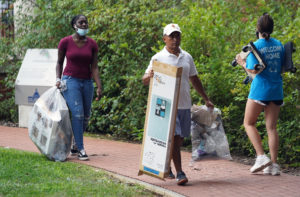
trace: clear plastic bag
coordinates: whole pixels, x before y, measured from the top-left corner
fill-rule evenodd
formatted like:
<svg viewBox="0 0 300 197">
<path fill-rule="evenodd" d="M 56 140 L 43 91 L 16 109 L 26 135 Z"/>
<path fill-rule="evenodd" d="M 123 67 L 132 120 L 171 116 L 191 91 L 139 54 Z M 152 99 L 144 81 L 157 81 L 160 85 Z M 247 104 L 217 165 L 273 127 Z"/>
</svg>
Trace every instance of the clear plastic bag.
<svg viewBox="0 0 300 197">
<path fill-rule="evenodd" d="M 219 109 L 215 109 L 216 113 L 217 111 L 216 119 L 213 120 L 210 126 L 207 126 L 203 124 L 200 124 L 194 120 L 192 121 L 191 128 L 192 151 L 192 161 L 200 160 L 204 158 L 211 157 L 219 158 L 229 160 L 233 160 L 230 154 L 229 147 L 226 135 L 223 126 Z M 204 116 L 208 113 L 202 113 L 202 114 L 197 111 L 197 116 Z M 193 111 L 192 114 L 193 117 Z M 204 120 L 204 118 L 201 119 Z"/>
<path fill-rule="evenodd" d="M 38 148 L 42 154 L 46 155 L 50 160 L 59 161 L 64 161 L 67 157 L 70 152 L 72 139 L 72 129 L 69 115 L 69 111 L 66 103 L 58 88 L 55 86 L 46 91 L 35 103 L 32 110 L 30 114 L 28 128 L 29 132 L 29 136 L 34 143 Z"/>
<path fill-rule="evenodd" d="M 211 126 L 212 124 L 216 119 L 219 114 L 221 114 L 220 110 L 216 108 L 212 109 L 206 107 L 208 106 L 204 105 L 198 106 L 194 104 L 191 108 L 191 112 L 192 116 L 191 115 L 192 120 L 198 124 L 202 125 Z"/>
</svg>

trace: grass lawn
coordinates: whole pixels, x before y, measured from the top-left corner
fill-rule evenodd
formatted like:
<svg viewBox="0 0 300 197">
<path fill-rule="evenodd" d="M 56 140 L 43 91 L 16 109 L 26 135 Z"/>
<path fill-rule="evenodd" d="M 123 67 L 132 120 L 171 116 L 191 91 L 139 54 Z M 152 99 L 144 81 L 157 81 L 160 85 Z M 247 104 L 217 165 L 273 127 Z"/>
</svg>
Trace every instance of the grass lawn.
<svg viewBox="0 0 300 197">
<path fill-rule="evenodd" d="M 96 196 L 155 196 L 157 195 L 146 190 L 141 186 L 123 183 L 118 180 L 111 177 L 100 170 L 88 166 L 67 162 L 57 162 L 49 161 L 46 157 L 36 153 L 32 153 L 11 149 L 7 149 L 0 147 L 0 196 L 47 196 Z"/>
</svg>

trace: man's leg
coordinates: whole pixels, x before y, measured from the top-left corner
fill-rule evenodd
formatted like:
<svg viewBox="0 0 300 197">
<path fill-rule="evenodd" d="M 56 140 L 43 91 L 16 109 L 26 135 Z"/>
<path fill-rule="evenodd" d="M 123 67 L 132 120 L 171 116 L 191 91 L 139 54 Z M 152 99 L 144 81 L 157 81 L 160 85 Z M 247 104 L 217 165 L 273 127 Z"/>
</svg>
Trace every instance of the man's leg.
<svg viewBox="0 0 300 197">
<path fill-rule="evenodd" d="M 173 150 L 172 155 L 173 162 L 177 173 L 182 171 L 181 158 L 180 148 L 182 144 L 183 140 L 183 138 L 181 136 L 177 135 L 175 135 L 174 138 Z"/>
<path fill-rule="evenodd" d="M 172 157 L 175 168 L 177 173 L 176 180 L 178 185 L 182 185 L 187 184 L 188 180 L 185 174 L 182 169 L 181 156 L 180 149 L 182 145 L 184 138 L 190 135 L 191 120 L 191 116 L 190 109 L 178 109 L 176 120 L 176 124 L 174 140 L 173 147 Z"/>
<path fill-rule="evenodd" d="M 182 170 L 181 156 L 180 149 L 181 146 L 184 138 L 179 135 L 175 135 L 177 136 L 174 136 L 174 142 L 172 155 L 173 157 L 173 162 L 176 169 L 177 175 L 176 177 L 177 185 L 185 185 L 188 181 L 188 180 L 185 174 Z"/>
</svg>

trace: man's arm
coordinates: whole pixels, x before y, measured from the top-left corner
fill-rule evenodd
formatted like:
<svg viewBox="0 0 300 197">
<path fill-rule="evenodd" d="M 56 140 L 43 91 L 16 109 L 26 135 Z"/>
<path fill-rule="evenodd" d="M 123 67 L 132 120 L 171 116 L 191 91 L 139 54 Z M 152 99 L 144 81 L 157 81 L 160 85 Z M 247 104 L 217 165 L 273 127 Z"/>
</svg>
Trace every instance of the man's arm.
<svg viewBox="0 0 300 197">
<path fill-rule="evenodd" d="M 193 86 L 197 92 L 201 95 L 204 100 L 207 107 L 215 108 L 214 107 L 214 105 L 210 100 L 206 94 L 201 81 L 197 75 L 194 75 L 189 78 Z"/>
<path fill-rule="evenodd" d="M 143 84 L 145 85 L 149 85 L 151 77 L 152 78 L 154 74 L 154 73 L 152 69 L 151 69 L 149 73 L 145 73 L 143 77 L 142 78 Z"/>
</svg>

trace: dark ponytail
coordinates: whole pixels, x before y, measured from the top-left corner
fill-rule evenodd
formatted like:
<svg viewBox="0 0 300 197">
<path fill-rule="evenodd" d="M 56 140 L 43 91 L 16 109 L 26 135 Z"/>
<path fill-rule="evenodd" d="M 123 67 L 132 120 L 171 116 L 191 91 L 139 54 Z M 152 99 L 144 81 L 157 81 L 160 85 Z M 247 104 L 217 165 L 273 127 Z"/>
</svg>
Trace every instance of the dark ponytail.
<svg viewBox="0 0 300 197">
<path fill-rule="evenodd" d="M 261 33 L 262 37 L 266 39 L 267 40 L 269 39 L 272 32 L 273 32 L 274 22 L 272 18 L 268 13 L 265 13 L 258 19 L 257 24 L 257 31 Z"/>
</svg>

